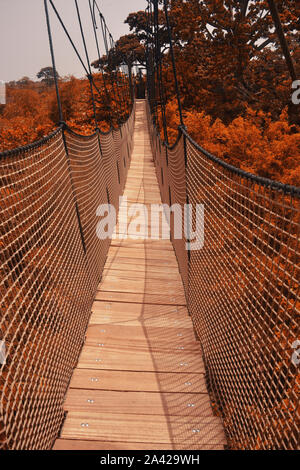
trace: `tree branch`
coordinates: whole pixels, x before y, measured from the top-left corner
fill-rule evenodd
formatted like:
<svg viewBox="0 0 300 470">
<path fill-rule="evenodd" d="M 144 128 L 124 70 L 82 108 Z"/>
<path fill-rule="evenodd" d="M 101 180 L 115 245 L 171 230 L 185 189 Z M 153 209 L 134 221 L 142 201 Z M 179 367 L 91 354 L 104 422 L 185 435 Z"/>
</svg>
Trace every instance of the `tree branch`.
<svg viewBox="0 0 300 470">
<path fill-rule="evenodd" d="M 242 18 L 245 18 L 247 12 L 249 1 L 250 0 L 243 0 L 241 1 L 242 5 L 241 12 Z"/>
<path fill-rule="evenodd" d="M 282 51 L 286 61 L 289 72 L 293 81 L 297 81 L 297 77 L 292 58 L 289 49 L 281 22 L 277 7 L 274 0 L 268 0 L 270 10 L 275 26 L 276 31 L 281 45 Z"/>
</svg>

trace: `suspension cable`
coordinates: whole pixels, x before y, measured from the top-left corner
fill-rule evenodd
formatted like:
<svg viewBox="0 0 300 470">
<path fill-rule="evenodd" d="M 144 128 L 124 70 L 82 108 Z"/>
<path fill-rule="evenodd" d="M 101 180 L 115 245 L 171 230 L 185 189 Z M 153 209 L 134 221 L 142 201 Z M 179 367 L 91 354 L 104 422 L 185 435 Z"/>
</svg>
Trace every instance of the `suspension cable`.
<svg viewBox="0 0 300 470">
<path fill-rule="evenodd" d="M 109 67 L 109 73 L 111 81 L 111 84 L 116 104 L 117 104 L 117 113 L 119 107 L 120 113 L 118 114 L 122 115 L 122 102 L 125 107 L 127 102 L 124 92 L 124 88 L 121 86 L 121 97 L 120 94 L 120 84 L 122 80 L 124 84 L 124 75 L 123 77 L 120 71 L 120 68 L 118 65 L 116 75 L 113 74 L 111 69 Z M 107 25 L 104 17 L 98 5 L 96 0 L 93 0 L 93 9 L 97 8 L 99 14 L 101 27 L 102 30 L 103 40 L 105 47 L 108 62 L 109 64 L 109 58 L 110 50 L 116 50 L 116 44 L 110 31 Z M 130 84 L 127 93 L 133 103 L 133 98 L 129 92 Z M 124 54 L 120 57 L 124 58 Z M 124 60 L 125 64 L 127 62 Z"/>
<path fill-rule="evenodd" d="M 180 121 L 181 126 L 184 126 L 182 108 L 179 90 L 176 65 L 174 53 L 172 35 L 169 18 L 167 3 L 167 0 L 164 0 L 164 9 L 166 20 L 167 29 L 169 40 L 172 65 L 175 84 L 175 87 L 177 98 Z"/>
<path fill-rule="evenodd" d="M 89 69 L 85 66 L 84 62 L 79 53 L 64 23 L 55 6 L 52 0 L 49 0 L 50 3 L 62 27 L 72 46 L 88 78 L 89 74 Z M 95 89 L 99 94 L 101 97 L 101 93 L 99 89 L 96 85 L 92 76 L 91 75 L 92 84 Z"/>
<path fill-rule="evenodd" d="M 121 93 L 120 95 L 119 76 L 119 66 L 116 67 L 115 80 L 116 86 L 118 99 L 119 101 L 121 112 L 122 115 L 122 106 L 125 106 L 124 99 L 123 95 Z M 116 52 L 116 45 L 110 32 L 109 31 L 110 46 L 110 50 Z"/>
<path fill-rule="evenodd" d="M 154 20 L 153 1 L 149 0 L 149 11 L 150 15 L 149 20 L 149 42 L 151 45 L 151 62 L 148 70 L 151 74 L 150 84 L 151 88 L 150 93 L 150 99 L 151 111 L 153 116 L 154 122 L 157 127 L 158 123 L 158 120 L 156 102 L 156 95 L 157 95 L 155 79 L 155 70 L 154 55 L 155 41 Z M 153 0 L 156 1 L 158 0 Z"/>
<path fill-rule="evenodd" d="M 116 74 L 113 74 L 112 69 L 109 65 L 110 53 L 108 41 L 110 41 L 111 49 L 115 48 L 115 44 L 112 36 L 107 26 L 104 18 L 97 4 L 96 0 L 93 0 L 93 9 L 91 5 L 91 0 L 89 0 L 90 9 L 96 42 L 99 60 L 99 68 L 101 69 L 105 91 L 108 101 L 110 100 L 108 92 L 103 68 L 100 65 L 100 49 L 96 31 L 97 25 L 96 26 L 95 8 L 97 8 L 99 13 L 103 39 L 107 56 L 109 73 L 111 80 L 112 91 L 116 105 L 117 119 L 118 125 L 121 126 L 122 104 L 125 106 L 126 100 L 124 93 L 124 86 L 121 87 L 122 96 L 120 98 L 120 80 L 124 80 L 118 66 Z M 83 43 L 87 62 L 87 67 L 85 64 L 60 15 L 53 1 L 54 0 L 48 0 L 66 35 L 90 82 L 91 92 L 96 130 L 98 127 L 96 108 L 96 102 L 94 88 L 101 98 L 101 92 L 95 82 L 92 74 L 88 51 L 82 24 L 80 12 L 77 0 L 75 0 L 75 4 Z M 54 51 L 47 0 L 44 0 L 47 23 L 50 48 L 53 66 L 56 91 L 60 120 L 63 124 L 63 115 L 58 84 L 58 77 L 56 69 Z M 110 113 L 110 122 L 112 126 L 111 111 Z"/>
<path fill-rule="evenodd" d="M 112 91 L 115 102 L 116 103 L 117 119 L 118 124 L 120 124 L 120 117 L 119 108 L 120 104 L 117 98 L 117 96 L 115 88 L 115 84 L 113 79 L 112 72 L 109 62 L 109 55 L 110 53 L 107 39 L 107 35 L 108 29 L 104 18 L 98 7 L 97 3 L 95 2 L 99 12 L 100 21 L 103 39 L 104 44 L 105 46 L 107 61 L 109 73 L 111 84 Z"/>
<path fill-rule="evenodd" d="M 85 65 L 84 62 L 81 57 L 65 25 L 54 4 L 52 0 L 49 0 L 50 3 L 61 25 L 71 44 L 77 56 L 87 75 L 89 74 L 88 70 Z"/>
<path fill-rule="evenodd" d="M 146 58 L 147 80 L 147 88 L 149 103 L 151 107 L 151 111 L 153 115 L 152 102 L 152 93 L 151 84 L 153 83 L 152 76 L 151 64 L 150 55 L 150 47 L 151 25 L 151 18 L 150 20 L 151 13 L 150 6 L 148 0 L 148 5 L 145 11 L 146 17 L 147 32 L 146 49 Z"/>
<path fill-rule="evenodd" d="M 156 66 L 156 72 L 158 84 L 160 99 L 161 110 L 163 126 L 164 136 L 165 141 L 168 145 L 168 135 L 166 118 L 165 107 L 165 100 L 163 83 L 162 70 L 162 64 L 161 47 L 159 35 L 159 20 L 158 1 L 156 1 L 154 5 L 154 24 L 155 32 Z"/>
<path fill-rule="evenodd" d="M 56 66 L 54 50 L 53 43 L 52 33 L 49 14 L 48 5 L 47 0 L 44 0 L 44 5 L 46 17 L 47 26 L 49 42 L 51 55 L 53 72 L 54 74 L 54 79 L 56 92 L 59 115 L 60 124 L 64 123 L 61 100 L 59 90 L 58 82 L 58 78 Z"/>
<path fill-rule="evenodd" d="M 103 67 L 101 67 L 101 59 L 100 48 L 96 28 L 97 30 L 97 27 L 95 15 L 95 0 L 92 9 L 91 0 L 89 0 L 89 5 L 93 28 L 98 56 L 99 64 L 99 68 L 101 71 L 102 78 L 107 102 L 107 105 L 109 105 L 110 100 L 106 82 L 105 73 L 104 75 Z M 112 126 L 111 107 L 110 105 L 109 119 L 110 125 L 111 126 Z"/>
<path fill-rule="evenodd" d="M 92 81 L 93 78 L 91 68 L 88 51 L 87 47 L 84 33 L 81 18 L 80 12 L 77 0 L 75 0 L 75 4 L 79 23 L 81 34 L 82 39 L 86 56 L 86 58 L 88 66 L 88 72 L 89 70 L 88 76 L 90 87 L 94 117 L 96 131 L 98 128 L 98 124 L 96 112 L 96 108 L 94 92 Z"/>
</svg>

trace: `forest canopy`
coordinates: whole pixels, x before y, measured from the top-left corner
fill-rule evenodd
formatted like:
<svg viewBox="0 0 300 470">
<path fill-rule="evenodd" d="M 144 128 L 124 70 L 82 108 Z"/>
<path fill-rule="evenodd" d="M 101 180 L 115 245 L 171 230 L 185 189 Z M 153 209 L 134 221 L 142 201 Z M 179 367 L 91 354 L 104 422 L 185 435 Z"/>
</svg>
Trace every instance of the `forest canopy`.
<svg viewBox="0 0 300 470">
<path fill-rule="evenodd" d="M 300 106 L 292 103 L 292 79 L 270 9 L 268 1 L 205 0 L 170 0 L 169 5 L 169 14 L 172 31 L 180 95 L 184 112 L 184 122 L 193 139 L 209 151 L 232 164 L 259 175 L 296 185 L 300 184 Z M 177 128 L 180 123 L 164 13 L 160 10 L 158 15 L 160 48 L 162 53 L 162 74 L 166 103 L 166 119 L 169 143 L 173 143 L 177 136 Z M 281 0 L 276 3 L 286 43 L 292 59 L 296 76 L 300 78 L 300 2 Z M 125 21 L 130 27 L 131 36 L 135 36 L 144 48 L 149 30 L 146 11 L 140 11 L 129 15 Z M 163 139 L 163 121 L 159 105 L 157 111 Z"/>
<path fill-rule="evenodd" d="M 193 139 L 215 155 L 245 170 L 267 177 L 296 185 L 300 184 L 300 106 L 292 103 L 292 80 L 270 10 L 268 1 L 226 0 L 169 0 L 169 11 L 180 92 L 185 124 Z M 38 73 L 41 82 L 33 82 L 26 77 L 8 86 L 8 104 L 0 109 L 0 151 L 33 141 L 46 134 L 56 126 L 58 121 L 53 83 L 53 72 L 47 66 Z M 102 128 L 107 130 L 112 120 L 117 123 L 117 99 L 111 87 L 109 96 L 104 89 L 105 76 L 109 87 L 109 77 L 125 65 L 131 78 L 136 66 L 145 67 L 147 38 L 149 38 L 149 13 L 143 10 L 129 14 L 125 21 L 131 31 L 116 42 L 110 52 L 99 59 L 93 58 L 92 64 L 101 92 L 97 97 L 97 116 Z M 87 79 L 59 78 L 66 123 L 78 131 L 88 135 L 94 128 L 91 98 Z M 170 144 L 176 139 L 179 119 L 165 18 L 160 1 L 159 20 L 159 36 L 162 58 L 162 75 L 165 93 L 168 137 Z M 296 75 L 300 79 L 300 3 L 292 0 L 278 0 L 276 3 L 286 42 L 293 62 Z M 157 112 L 163 138 L 162 115 L 158 100 Z"/>
</svg>

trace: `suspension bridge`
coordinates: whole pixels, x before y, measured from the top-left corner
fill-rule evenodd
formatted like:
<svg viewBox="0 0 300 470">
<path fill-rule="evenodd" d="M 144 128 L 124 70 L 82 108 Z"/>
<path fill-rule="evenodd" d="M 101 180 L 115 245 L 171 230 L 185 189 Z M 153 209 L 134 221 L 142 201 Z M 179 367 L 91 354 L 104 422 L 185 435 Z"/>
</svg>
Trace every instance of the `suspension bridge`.
<svg viewBox="0 0 300 470">
<path fill-rule="evenodd" d="M 96 129 L 92 136 L 77 134 L 64 123 L 57 79 L 56 87 L 61 123 L 53 133 L 38 142 L 0 155 L 1 202 L 1 298 L 0 339 L 6 354 L 0 365 L 0 448 L 5 449 L 105 450 L 120 449 L 297 449 L 299 445 L 299 373 L 296 349 L 299 336 L 299 189 L 249 174 L 218 159 L 192 140 L 182 122 L 175 145 L 161 140 L 154 111 L 158 92 L 163 99 L 163 86 L 152 81 L 161 78 L 156 9 L 151 15 L 154 40 L 148 43 L 147 100 L 133 99 L 129 118 L 107 132 L 99 130 L 94 106 Z M 105 203 L 122 211 L 122 194 L 132 204 L 192 205 L 203 204 L 205 209 L 205 243 L 199 250 L 186 250 L 192 241 L 187 235 L 178 239 L 170 219 L 170 240 L 153 240 L 146 237 L 102 239 L 97 236 L 97 209 Z M 96 91 L 86 46 L 87 69 L 94 104 Z M 50 21 L 46 15 L 54 70 L 55 62 Z M 171 56 L 172 44 L 167 5 L 165 4 L 166 23 L 169 27 Z M 106 24 L 100 14 L 104 36 L 107 40 Z M 91 14 L 95 33 L 95 2 Z M 174 79 L 176 83 L 176 65 L 173 59 Z M 133 85 L 128 83 L 129 95 Z"/>
</svg>

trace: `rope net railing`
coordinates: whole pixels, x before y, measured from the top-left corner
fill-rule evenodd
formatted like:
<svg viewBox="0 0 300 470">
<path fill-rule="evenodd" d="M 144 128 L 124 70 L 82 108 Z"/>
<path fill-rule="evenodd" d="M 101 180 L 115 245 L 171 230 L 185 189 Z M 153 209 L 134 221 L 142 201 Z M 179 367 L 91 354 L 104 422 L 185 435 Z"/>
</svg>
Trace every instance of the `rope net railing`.
<svg viewBox="0 0 300 470">
<path fill-rule="evenodd" d="M 299 445 L 300 408 L 299 395 L 300 379 L 298 361 L 293 360 L 297 342 L 300 338 L 299 316 L 300 312 L 299 293 L 300 268 L 299 264 L 300 192 L 297 188 L 292 188 L 253 176 L 223 163 L 200 148 L 182 128 L 175 145 L 171 148 L 162 141 L 154 123 L 148 105 L 148 120 L 155 165 L 163 203 L 180 204 L 183 212 L 185 203 L 189 203 L 193 208 L 193 230 L 197 230 L 195 222 L 195 204 L 204 204 L 205 216 L 204 228 L 205 239 L 203 248 L 187 252 L 185 244 L 187 240 L 175 240 L 174 235 L 174 224 L 170 224 L 172 238 L 186 293 L 189 312 L 202 347 L 211 399 L 215 410 L 223 419 L 229 447 L 233 449 L 297 449 Z"/>
<path fill-rule="evenodd" d="M 172 23 L 169 13 L 173 6 L 167 1 L 150 0 L 146 12 L 148 35 L 146 48 L 147 68 L 148 123 L 155 165 L 163 203 L 168 205 L 179 204 L 187 229 L 182 231 L 184 237 L 178 240 L 175 231 L 179 230 L 170 218 L 170 231 L 185 289 L 188 309 L 201 344 L 206 370 L 206 378 L 214 410 L 223 420 L 229 448 L 234 449 L 298 449 L 300 444 L 300 376 L 299 371 L 300 321 L 299 283 L 300 279 L 299 249 L 300 217 L 300 189 L 252 175 L 230 165 L 207 152 L 192 139 L 185 128 L 172 36 Z M 162 66 L 173 73 L 175 95 L 177 99 L 180 124 L 176 142 L 170 147 L 168 140 L 168 124 L 166 120 L 166 87 L 162 72 Z M 197 221 L 197 204 L 204 210 L 204 224 Z M 168 36 L 168 52 L 162 52 L 162 36 L 165 43 Z M 196 246 L 191 242 L 199 240 L 201 245 Z"/>
<path fill-rule="evenodd" d="M 134 107 L 130 119 L 118 129 L 105 134 L 98 132 L 89 137 L 77 135 L 68 128 L 61 127 L 50 136 L 31 146 L 0 154 L 0 173 L 1 189 L 0 224 L 1 266 L 0 287 L 1 291 L 0 344 L 5 346 L 5 360 L 0 365 L 0 449 L 50 449 L 58 435 L 64 419 L 63 402 L 73 370 L 76 365 L 83 344 L 92 304 L 109 248 L 109 240 L 99 240 L 96 233 L 96 211 L 99 204 L 116 203 L 123 190 L 130 162 L 134 121 Z"/>
<path fill-rule="evenodd" d="M 92 74 L 83 21 L 78 1 L 74 0 L 74 13 L 77 19 L 84 52 L 82 57 L 66 26 L 53 0 L 44 0 L 44 4 L 57 100 L 59 125 L 57 130 L 37 143 L 0 154 L 0 218 L 1 273 L 0 278 L 1 300 L 0 329 L 0 449 L 50 449 L 58 435 L 64 419 L 63 401 L 83 344 L 96 291 L 101 278 L 110 242 L 97 234 L 98 207 L 112 204 L 118 211 L 119 196 L 123 193 L 131 158 L 135 113 L 131 79 L 124 72 L 120 63 L 104 71 L 102 66 L 97 77 Z M 56 18 L 81 65 L 89 82 L 90 96 L 85 107 L 87 122 L 82 124 L 80 132 L 86 134 L 95 131 L 93 135 L 79 135 L 65 123 L 64 89 L 56 71 L 54 43 L 51 24 L 52 18 Z M 96 1 L 89 0 L 88 3 L 99 61 L 101 57 L 97 28 L 96 11 L 99 16 L 106 54 L 110 57 L 114 42 Z M 109 128 L 108 132 L 102 132 L 97 124 L 103 120 Z"/>
</svg>

